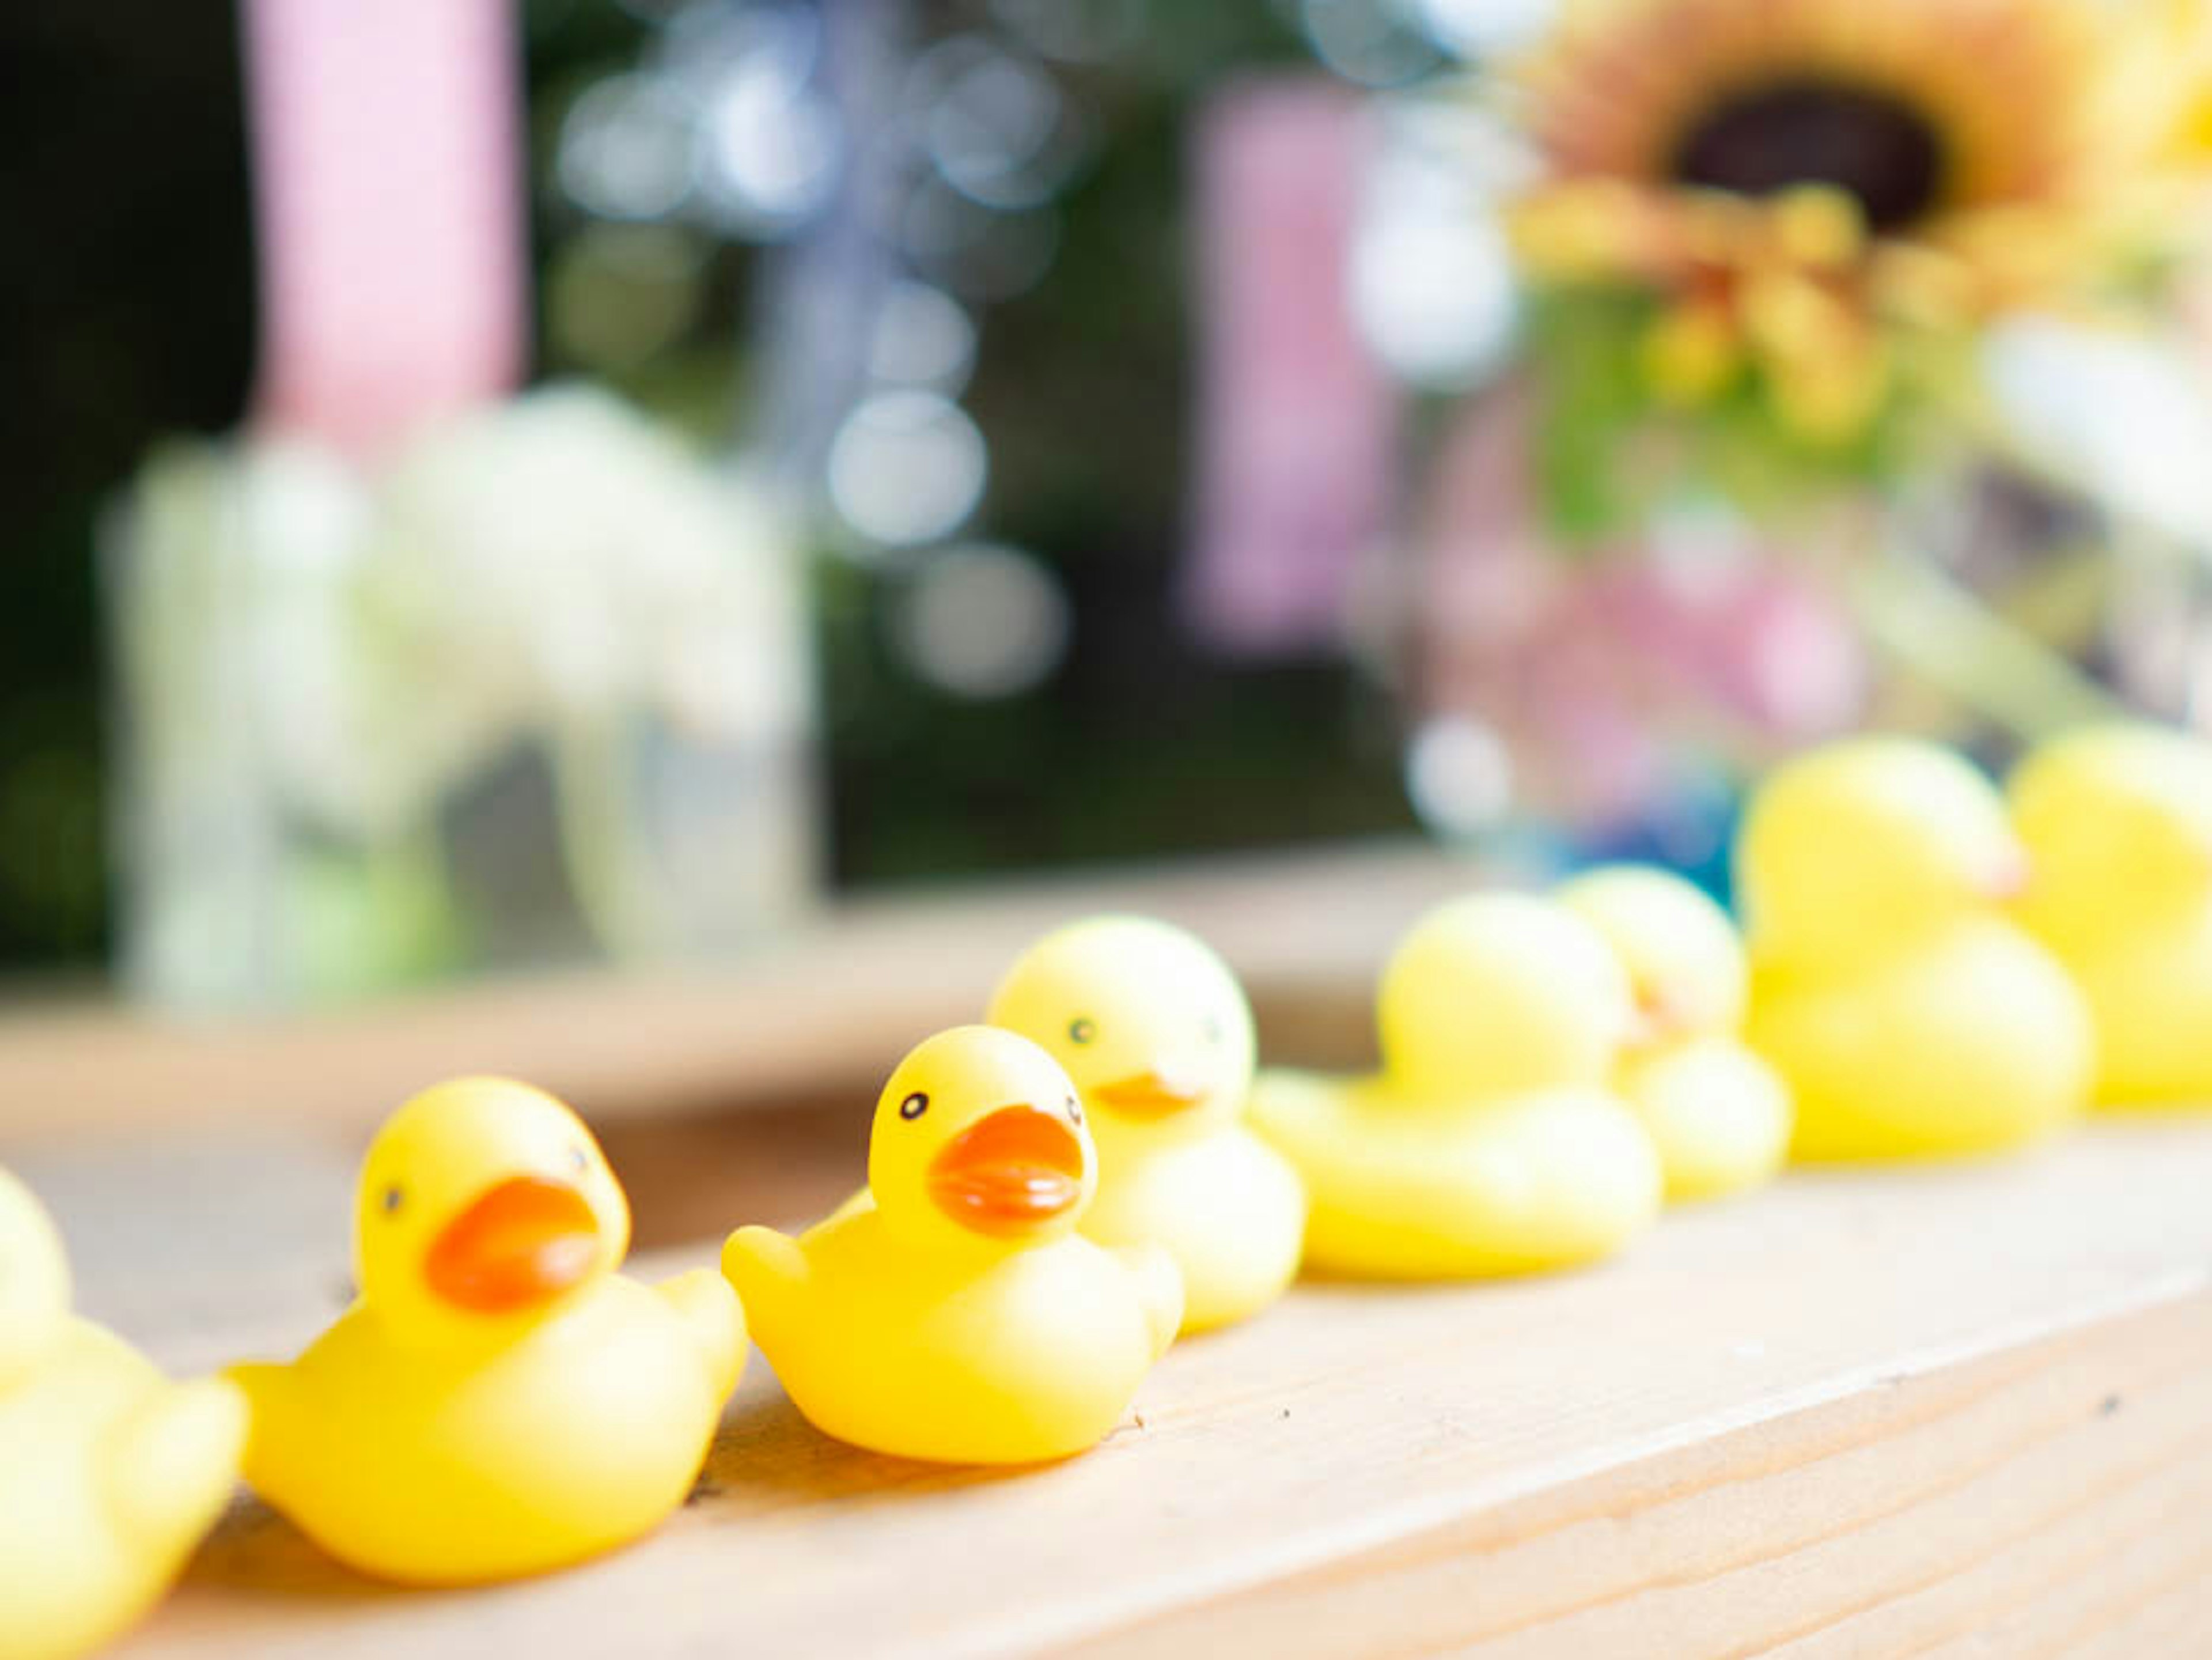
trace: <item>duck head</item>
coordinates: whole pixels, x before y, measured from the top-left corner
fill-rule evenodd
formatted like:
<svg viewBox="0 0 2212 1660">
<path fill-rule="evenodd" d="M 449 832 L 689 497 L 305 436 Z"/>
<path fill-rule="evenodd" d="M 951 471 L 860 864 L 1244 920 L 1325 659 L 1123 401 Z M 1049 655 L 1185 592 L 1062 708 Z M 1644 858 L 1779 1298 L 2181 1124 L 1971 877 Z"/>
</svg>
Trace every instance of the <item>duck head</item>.
<svg viewBox="0 0 2212 1660">
<path fill-rule="evenodd" d="M 1487 891 L 1449 902 L 1426 915 L 1400 943 L 1385 969 L 1378 996 L 1378 1030 L 1386 1075 L 1399 1089 L 1425 1099 L 1480 1099 L 1559 1086 L 1603 1084 L 1632 1030 L 1634 1009 L 1627 976 L 1595 927 L 1561 903 L 1523 894 Z"/>
<path fill-rule="evenodd" d="M 2009 824 L 2001 797 L 1987 778 L 1963 757 L 1935 745 L 1908 739 L 1878 737 L 1848 740 L 1802 755 L 1772 772 L 1753 797 L 1736 850 L 1736 882 L 1753 952 L 1782 960 L 1841 962 L 1876 955 L 1978 915 L 1992 915 L 2021 899 L 2029 879 L 2028 854 Z"/>
<path fill-rule="evenodd" d="M 0 1392 L 28 1377 L 55 1346 L 67 1326 L 70 1297 L 70 1275 L 61 1239 L 44 1207 L 23 1183 L 3 1168 L 0 1168 Z"/>
<path fill-rule="evenodd" d="M 2212 742 L 2191 734 L 2144 725 L 2091 727 L 2060 737 L 2036 751 L 2015 772 L 2008 788 L 2014 822 L 2035 865 L 2038 879 L 2022 906 L 2023 920 L 2055 939 L 2087 941 L 2179 916 L 2201 915 L 2212 899 Z"/>
<path fill-rule="evenodd" d="M 1072 1233 L 1097 1188 L 1097 1158 L 1078 1092 L 1066 1072 L 1042 1048 L 1012 1031 L 975 1025 L 943 1031 L 921 1043 L 899 1063 L 879 1098 L 872 1130 L 868 1183 L 884 1224 L 915 1243 L 933 1246 L 1012 1250 Z"/>
<path fill-rule="evenodd" d="M 986 1017 L 989 1024 L 1018 1032 L 1048 1051 L 1075 1083 L 1103 1145 L 1141 1136 L 1182 1137 L 1218 1125 L 1240 1113 L 1249 1092 L 1256 1055 L 1250 1007 L 1234 976 L 1216 953 L 1193 935 L 1164 922 L 1133 916 L 1106 916 L 1079 921 L 1050 933 L 1024 952 L 996 990 Z"/>
<path fill-rule="evenodd" d="M 1671 873 L 1648 866 L 1619 866 L 1596 868 L 1561 886 L 1557 897 L 1600 931 L 1626 970 L 1635 1006 L 1630 1046 L 1647 1050 L 1689 1036 L 1733 1031 L 1741 1025 L 1747 1000 L 1747 970 L 1741 945 L 1726 912 L 1701 890 Z"/>
<path fill-rule="evenodd" d="M 631 1223 L 627 1201 L 591 1132 L 568 1106 L 531 1085 L 502 1079 L 471 1078 L 442 1084 L 408 1101 L 381 1128 L 364 1162 L 357 1199 L 356 1268 L 362 1301 L 400 1332 L 416 1335 L 494 1331 L 539 1317 L 620 1264 L 628 1247 Z"/>
</svg>

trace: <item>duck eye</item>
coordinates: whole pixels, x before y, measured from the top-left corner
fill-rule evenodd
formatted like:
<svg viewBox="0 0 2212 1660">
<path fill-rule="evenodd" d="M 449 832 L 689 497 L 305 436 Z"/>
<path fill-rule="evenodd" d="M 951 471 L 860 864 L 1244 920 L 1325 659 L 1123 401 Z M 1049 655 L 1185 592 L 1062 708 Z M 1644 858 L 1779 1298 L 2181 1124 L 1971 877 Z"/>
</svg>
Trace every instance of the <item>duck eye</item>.
<svg viewBox="0 0 2212 1660">
<path fill-rule="evenodd" d="M 1097 1028 L 1095 1022 L 1088 1017 L 1079 1017 L 1072 1021 L 1068 1028 L 1068 1036 L 1073 1042 L 1079 1045 L 1088 1044 L 1095 1039 Z"/>
<path fill-rule="evenodd" d="M 916 1091 L 907 1096 L 901 1103 L 899 1110 L 902 1119 L 910 1121 L 919 1118 L 927 1109 L 930 1100 L 926 1093 Z"/>
<path fill-rule="evenodd" d="M 396 1214 L 403 1207 L 404 1200 L 404 1190 L 397 1183 L 386 1188 L 380 1198 L 380 1205 L 383 1213 L 387 1215 Z"/>
<path fill-rule="evenodd" d="M 572 1146 L 568 1151 L 568 1160 L 573 1169 L 580 1176 L 589 1171 L 589 1157 L 582 1146 Z"/>
<path fill-rule="evenodd" d="M 1208 1043 L 1217 1044 L 1223 1041 L 1224 1035 L 1224 1025 L 1218 1017 L 1209 1016 L 1203 1021 L 1202 1036 Z"/>
<path fill-rule="evenodd" d="M 1065 1109 L 1066 1115 L 1072 1122 L 1079 1125 L 1083 1122 L 1083 1111 L 1079 1102 L 1075 1096 L 1071 1095 L 1066 1099 Z"/>
</svg>

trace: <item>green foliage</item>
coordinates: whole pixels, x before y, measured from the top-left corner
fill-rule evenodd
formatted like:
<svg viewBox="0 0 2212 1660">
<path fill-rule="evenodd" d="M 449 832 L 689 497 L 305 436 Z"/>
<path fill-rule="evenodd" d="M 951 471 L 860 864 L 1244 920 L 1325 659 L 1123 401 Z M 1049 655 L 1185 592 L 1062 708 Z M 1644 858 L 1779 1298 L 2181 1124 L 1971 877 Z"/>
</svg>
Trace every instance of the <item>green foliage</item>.
<svg viewBox="0 0 2212 1660">
<path fill-rule="evenodd" d="M 1841 442 L 1822 443 L 1801 436 L 1777 417 L 1767 383 L 1756 373 L 1740 374 L 1709 402 L 1693 409 L 1668 406 L 1655 398 L 1643 369 L 1644 341 L 1660 313 L 1650 295 L 1622 289 L 1579 288 L 1552 290 L 1530 306 L 1530 357 L 1538 394 L 1534 462 L 1547 527 L 1569 550 L 1632 535 L 1667 499 L 1702 493 L 1720 497 L 1747 516 L 1764 521 L 1790 519 L 1836 497 L 1881 485 L 1900 468 L 1921 387 L 1907 384 L 1863 431 Z M 1932 344 L 1925 355 L 1915 353 L 1925 375 L 1937 373 L 1946 359 Z"/>
<path fill-rule="evenodd" d="M 1528 330 L 1540 386 L 1533 457 L 1540 498 L 1553 533 L 1570 547 L 1619 535 L 1635 520 L 1642 503 L 1626 475 L 1629 442 L 1648 423 L 1653 411 L 1638 368 L 1638 346 L 1655 313 L 1648 298 L 1620 289 L 1571 289 L 1547 293 L 1530 306 Z"/>
<path fill-rule="evenodd" d="M 1820 444 L 1799 437 L 1775 417 L 1762 383 L 1748 378 L 1704 410 L 1672 415 L 1686 438 L 1686 471 L 1749 517 L 1762 520 L 1785 519 L 1840 494 L 1856 492 L 1877 482 L 1890 468 L 1894 410 L 1887 410 L 1862 433 L 1842 442 Z"/>
</svg>

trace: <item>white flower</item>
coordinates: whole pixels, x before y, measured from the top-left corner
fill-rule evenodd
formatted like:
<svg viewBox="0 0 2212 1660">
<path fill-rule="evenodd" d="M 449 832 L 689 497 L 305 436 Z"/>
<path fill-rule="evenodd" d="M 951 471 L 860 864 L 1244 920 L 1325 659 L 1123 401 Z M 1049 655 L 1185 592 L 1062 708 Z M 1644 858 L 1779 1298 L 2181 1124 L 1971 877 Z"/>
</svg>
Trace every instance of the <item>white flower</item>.
<svg viewBox="0 0 2212 1660">
<path fill-rule="evenodd" d="M 811 665 L 794 544 L 761 491 L 716 470 L 659 426 L 595 388 L 556 386 L 428 429 L 371 475 L 301 441 L 247 442 L 228 455 L 204 451 L 151 471 L 139 494 L 133 700 L 156 725 L 165 764 L 199 767 L 235 721 L 196 735 L 189 721 L 244 702 L 274 783 L 285 799 L 331 831 L 375 837 L 422 822 L 446 791 L 518 741 L 652 714 L 708 745 L 800 737 L 811 716 Z M 187 678 L 240 675 L 252 696 L 240 701 Z M 236 649 L 205 650 L 212 629 Z"/>
<path fill-rule="evenodd" d="M 2092 328 L 2047 318 L 2021 317 L 1992 329 L 1983 349 L 1984 374 L 1999 409 L 2029 458 L 2124 518 L 2202 550 L 2212 550 L 2212 486 L 2206 480 L 2207 457 L 2212 457 L 2212 402 L 2189 344 L 2161 335 Z"/>
</svg>

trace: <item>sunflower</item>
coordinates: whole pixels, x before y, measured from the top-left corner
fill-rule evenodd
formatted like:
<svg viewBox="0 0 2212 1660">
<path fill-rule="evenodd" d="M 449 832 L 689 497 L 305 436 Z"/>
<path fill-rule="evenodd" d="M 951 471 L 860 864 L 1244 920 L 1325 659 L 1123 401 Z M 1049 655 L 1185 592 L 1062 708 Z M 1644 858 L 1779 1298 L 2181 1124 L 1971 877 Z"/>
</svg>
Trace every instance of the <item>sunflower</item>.
<svg viewBox="0 0 2212 1660">
<path fill-rule="evenodd" d="M 1620 285 L 1650 293 L 1657 303 L 1639 348 L 1645 384 L 1661 401 L 1696 405 L 1754 377 L 1782 424 L 1802 438 L 1839 442 L 1861 434 L 1892 399 L 1901 358 L 1929 337 L 1960 337 L 1988 316 L 2021 306 L 2063 303 L 2110 271 L 2124 229 L 2154 222 L 2148 187 L 2197 120 L 2204 0 L 1567 0 L 1555 30 L 1513 78 L 1541 168 L 1514 218 L 1523 262 L 1539 283 Z"/>
</svg>

